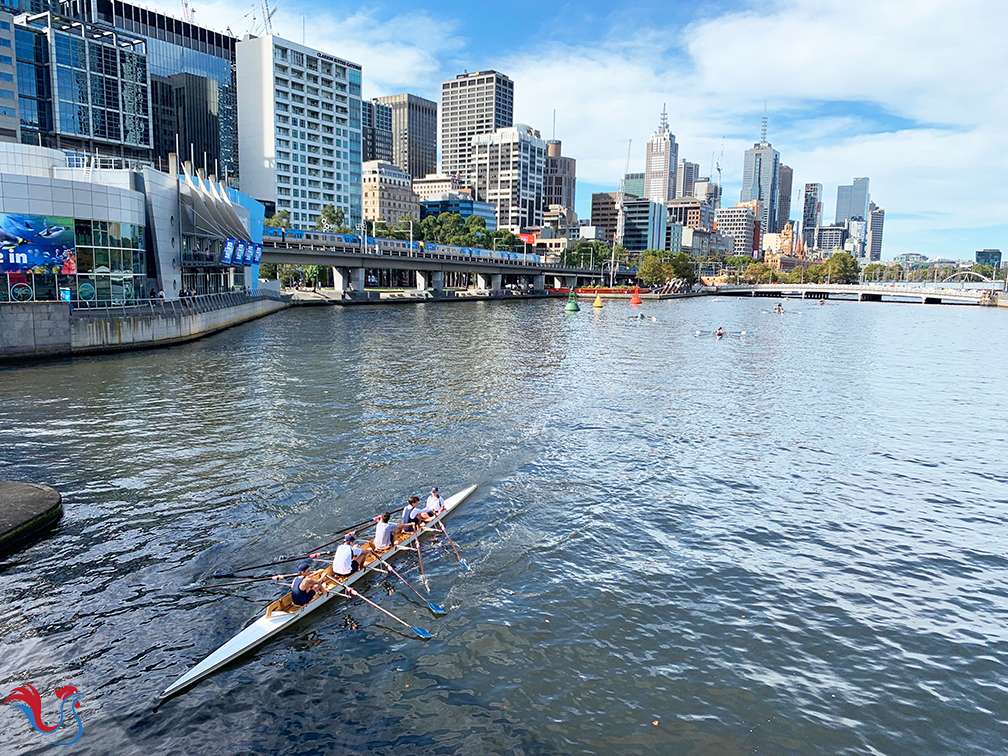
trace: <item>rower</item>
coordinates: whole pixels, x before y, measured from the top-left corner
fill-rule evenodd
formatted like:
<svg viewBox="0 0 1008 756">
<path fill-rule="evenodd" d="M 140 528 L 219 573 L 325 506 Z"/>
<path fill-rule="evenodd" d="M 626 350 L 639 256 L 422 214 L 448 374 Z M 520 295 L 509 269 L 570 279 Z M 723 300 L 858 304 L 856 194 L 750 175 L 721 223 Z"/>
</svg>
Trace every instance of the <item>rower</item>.
<svg viewBox="0 0 1008 756">
<path fill-rule="evenodd" d="M 305 560 L 298 565 L 298 574 L 294 579 L 291 585 L 291 601 L 296 606 L 303 606 L 308 604 L 318 595 L 324 592 L 322 584 L 311 576 L 312 566 L 310 561 Z M 275 576 L 275 580 L 282 576 Z"/>
<path fill-rule="evenodd" d="M 362 549 L 353 545 L 356 539 L 354 533 L 348 533 L 344 538 L 344 543 L 336 549 L 333 564 L 333 572 L 339 576 L 348 576 L 360 570 L 367 555 L 372 553 L 371 549 Z"/>
<path fill-rule="evenodd" d="M 419 507 L 419 497 L 414 495 L 409 497 L 402 514 L 402 526 L 404 530 L 416 530 L 418 521 L 422 524 L 426 522 L 430 519 L 431 515 Z"/>
<path fill-rule="evenodd" d="M 719 327 L 715 333 L 715 334 L 718 339 L 722 338 L 725 334 L 723 327 Z"/>
<path fill-rule="evenodd" d="M 374 539 L 374 546 L 376 550 L 384 551 L 390 548 L 395 534 L 402 531 L 403 527 L 401 524 L 390 523 L 391 512 L 384 512 L 381 517 L 376 527 Z"/>
<path fill-rule="evenodd" d="M 443 498 L 440 496 L 438 487 L 436 486 L 432 488 L 431 493 L 426 502 L 426 511 L 432 512 L 436 515 L 445 509 L 445 504 Z"/>
</svg>

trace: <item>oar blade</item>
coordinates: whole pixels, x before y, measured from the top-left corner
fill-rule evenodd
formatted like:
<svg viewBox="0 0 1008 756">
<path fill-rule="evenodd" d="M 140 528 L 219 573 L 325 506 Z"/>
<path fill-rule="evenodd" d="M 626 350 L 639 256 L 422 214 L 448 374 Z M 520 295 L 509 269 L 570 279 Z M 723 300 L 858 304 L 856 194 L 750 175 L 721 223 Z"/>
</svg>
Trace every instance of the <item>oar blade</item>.
<svg viewBox="0 0 1008 756">
<path fill-rule="evenodd" d="M 421 639 L 426 640 L 433 638 L 433 635 L 432 635 L 424 629 L 417 626 L 410 626 L 411 630 Z"/>
<path fill-rule="evenodd" d="M 440 615 L 448 613 L 438 604 L 434 602 L 428 601 L 428 607 L 435 615 Z"/>
<path fill-rule="evenodd" d="M 464 569 L 468 571 L 470 569 L 468 565 L 464 559 L 460 559 L 460 562 Z"/>
</svg>

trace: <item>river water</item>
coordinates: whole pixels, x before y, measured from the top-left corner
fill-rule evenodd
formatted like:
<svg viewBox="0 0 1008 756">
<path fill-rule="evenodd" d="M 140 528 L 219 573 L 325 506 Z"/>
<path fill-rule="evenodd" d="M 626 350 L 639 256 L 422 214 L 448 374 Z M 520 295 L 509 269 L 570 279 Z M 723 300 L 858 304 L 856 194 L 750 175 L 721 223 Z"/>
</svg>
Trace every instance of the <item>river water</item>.
<svg viewBox="0 0 1008 756">
<path fill-rule="evenodd" d="M 772 315 L 770 300 L 703 299 L 644 304 L 641 322 L 624 303 L 568 316 L 559 301 L 290 310 L 183 347 L 0 369 L 0 477 L 48 483 L 63 491 L 67 514 L 53 536 L 0 563 L 0 593 L 8 609 L 0 620 L 0 694 L 28 681 L 41 690 L 43 721 L 58 720 L 57 685 L 79 688 L 84 735 L 67 752 L 94 754 L 877 754 L 1003 754 L 1008 743 L 1008 464 L 1006 460 L 1006 313 L 990 309 L 900 304 L 790 302 L 784 315 Z M 197 594 L 179 591 L 222 570 L 298 551 L 438 483 L 446 495 L 472 483 L 480 488 L 446 523 L 472 570 L 462 571 L 442 537 L 423 544 L 431 598 L 450 612 L 434 618 L 408 590 L 371 579 L 367 595 L 436 637 L 420 642 L 366 604 L 334 603 L 156 710 L 158 692 L 240 629 L 280 592 L 274 583 Z M 0 707 L 4 752 L 41 751 L 46 740 L 10 705 Z M 408 580 L 419 578 L 415 555 L 399 562 Z M 720 324 L 731 334 L 720 342 L 708 335 Z"/>
</svg>

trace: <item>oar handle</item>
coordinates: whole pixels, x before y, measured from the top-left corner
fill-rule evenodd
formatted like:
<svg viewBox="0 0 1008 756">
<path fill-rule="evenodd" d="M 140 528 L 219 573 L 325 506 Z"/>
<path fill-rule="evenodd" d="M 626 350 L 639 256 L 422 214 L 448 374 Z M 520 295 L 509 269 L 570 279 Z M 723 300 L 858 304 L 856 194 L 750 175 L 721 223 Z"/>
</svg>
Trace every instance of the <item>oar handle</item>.
<svg viewBox="0 0 1008 756">
<path fill-rule="evenodd" d="M 272 580 L 285 579 L 289 577 L 294 577 L 300 573 L 293 573 L 286 575 L 261 576 L 230 582 L 197 586 L 181 589 L 185 592 L 188 592 L 205 589 L 243 585 L 251 583 Z"/>
<path fill-rule="evenodd" d="M 377 522 L 381 518 L 376 516 L 370 520 L 362 521 L 362 522 L 344 529 L 334 534 L 338 536 L 350 531 L 353 531 L 357 529 L 364 530 L 377 524 Z M 334 539 L 321 545 L 312 550 L 316 552 L 340 540 L 340 538 L 334 538 Z"/>
</svg>

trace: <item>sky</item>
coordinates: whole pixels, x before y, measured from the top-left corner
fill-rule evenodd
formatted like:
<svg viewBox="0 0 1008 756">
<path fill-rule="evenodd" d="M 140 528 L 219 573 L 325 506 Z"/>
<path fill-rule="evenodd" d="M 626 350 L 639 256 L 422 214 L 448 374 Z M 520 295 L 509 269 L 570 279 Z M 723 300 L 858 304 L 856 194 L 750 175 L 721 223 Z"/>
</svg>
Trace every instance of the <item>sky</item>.
<svg viewBox="0 0 1008 756">
<path fill-rule="evenodd" d="M 643 171 L 645 146 L 664 106 L 682 158 L 700 164 L 702 176 L 721 163 L 724 205 L 739 199 L 744 151 L 758 141 L 764 108 L 768 118 L 768 139 L 795 173 L 791 218 L 799 218 L 802 187 L 808 182 L 824 184 L 823 223 L 833 220 L 837 186 L 867 175 L 873 202 L 886 210 L 883 259 L 907 252 L 971 260 L 976 250 L 994 246 L 1008 253 L 1008 50 L 1003 37 L 1008 21 L 1008 4 L 1002 0 L 871 0 L 766 0 L 762 2 L 580 2 L 576 4 L 442 2 L 435 4 L 378 0 L 368 4 L 281 0 L 273 18 L 274 33 L 362 64 L 365 98 L 408 91 L 439 101 L 440 83 L 466 70 L 498 69 L 515 81 L 515 121 L 530 124 L 548 138 L 562 139 L 564 154 L 577 159 L 577 213 L 587 219 L 592 191 L 614 191 L 624 170 L 630 140 L 630 172 Z M 196 23 L 241 35 L 261 22 L 261 4 L 240 0 L 193 0 Z M 180 3 L 157 0 L 149 6 L 179 17 Z"/>
</svg>

